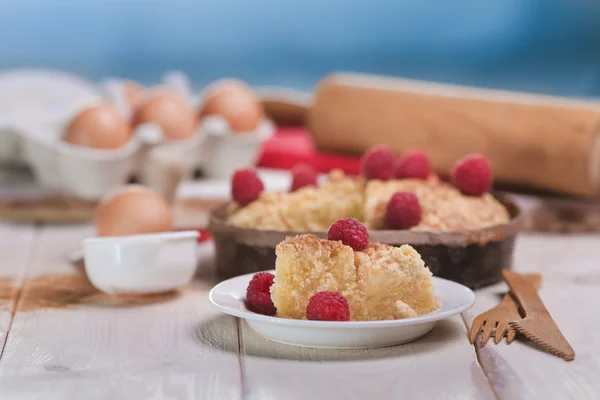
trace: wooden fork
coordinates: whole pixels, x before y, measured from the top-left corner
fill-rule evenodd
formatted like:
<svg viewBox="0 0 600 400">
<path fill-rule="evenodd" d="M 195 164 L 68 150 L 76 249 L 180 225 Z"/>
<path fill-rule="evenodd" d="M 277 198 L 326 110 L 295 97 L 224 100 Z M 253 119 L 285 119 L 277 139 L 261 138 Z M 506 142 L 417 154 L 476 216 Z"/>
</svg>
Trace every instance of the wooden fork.
<svg viewBox="0 0 600 400">
<path fill-rule="evenodd" d="M 522 318 L 520 314 L 518 305 L 513 298 L 510 293 L 506 293 L 499 304 L 487 311 L 479 315 L 473 320 L 469 334 L 470 343 L 473 344 L 476 338 L 483 328 L 482 343 L 486 344 L 495 329 L 495 343 L 498 344 L 506 334 L 508 344 L 512 343 L 516 337 L 517 331 L 510 326 L 510 322 L 518 320 Z M 537 274 L 530 274 L 522 276 L 529 281 L 538 289 L 541 282 L 541 275 Z"/>
</svg>

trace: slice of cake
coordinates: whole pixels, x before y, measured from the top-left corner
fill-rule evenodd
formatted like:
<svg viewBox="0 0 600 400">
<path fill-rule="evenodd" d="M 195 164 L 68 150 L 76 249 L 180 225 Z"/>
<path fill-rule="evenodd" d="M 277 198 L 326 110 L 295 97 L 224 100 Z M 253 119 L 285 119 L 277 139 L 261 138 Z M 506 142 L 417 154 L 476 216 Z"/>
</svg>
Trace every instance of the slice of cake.
<svg viewBox="0 0 600 400">
<path fill-rule="evenodd" d="M 307 305 L 312 295 L 319 292 L 327 291 L 341 293 L 349 303 L 351 312 L 360 309 L 360 304 L 362 300 L 358 291 L 357 273 L 354 264 L 354 253 L 352 249 L 338 241 L 331 241 L 319 238 L 311 233 L 294 237 L 288 237 L 276 247 L 276 272 L 274 282 L 271 288 L 271 297 L 277 310 L 277 316 L 285 318 L 305 319 Z"/>
<path fill-rule="evenodd" d="M 277 246 L 276 272 L 271 291 L 271 297 L 277 310 L 277 316 L 285 318 L 306 319 L 306 306 L 314 294 L 325 291 L 341 293 L 348 301 L 351 320 L 379 320 L 407 318 L 432 312 L 440 306 L 434 296 L 431 273 L 415 250 L 407 245 L 397 248 L 390 246 L 372 243 L 365 250 L 357 251 L 339 241 L 322 239 L 310 234 L 287 238 Z"/>
<path fill-rule="evenodd" d="M 372 320 L 398 319 L 426 314 L 436 310 L 439 306 L 438 302 L 434 295 L 434 291 L 431 279 L 432 273 L 425 265 L 420 255 L 415 249 L 408 245 L 396 247 L 375 243 L 371 243 L 366 250 L 355 252 L 355 264 L 358 276 L 358 289 L 364 299 L 359 314 L 363 319 Z"/>
</svg>

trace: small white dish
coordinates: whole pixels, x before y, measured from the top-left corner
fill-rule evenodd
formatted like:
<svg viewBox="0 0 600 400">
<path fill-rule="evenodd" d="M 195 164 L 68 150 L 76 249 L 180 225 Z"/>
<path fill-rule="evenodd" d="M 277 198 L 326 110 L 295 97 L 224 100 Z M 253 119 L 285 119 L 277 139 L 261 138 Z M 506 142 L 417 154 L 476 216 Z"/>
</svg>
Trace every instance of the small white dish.
<svg viewBox="0 0 600 400">
<path fill-rule="evenodd" d="M 236 169 L 248 167 L 255 164 L 260 154 L 262 144 L 273 136 L 275 131 L 275 126 L 270 120 L 264 119 L 254 131 L 232 133 L 226 120 L 222 116 L 214 115 L 203 118 L 200 123 L 200 127 L 204 140 L 199 149 L 200 153 L 198 157 L 201 161 L 204 174 L 210 178 L 229 179 Z"/>
<path fill-rule="evenodd" d="M 433 313 L 413 318 L 397 320 L 333 322 L 288 319 L 266 316 L 249 311 L 244 304 L 246 289 L 254 273 L 236 277 L 220 283 L 210 291 L 209 298 L 214 307 L 227 314 L 244 319 L 254 331 L 271 341 L 294 346 L 329 349 L 360 349 L 384 347 L 407 343 L 416 340 L 432 330 L 436 322 L 464 312 L 474 304 L 475 298 L 473 291 L 462 285 L 445 279 L 434 277 L 432 279 L 436 296 L 441 300 L 442 306 Z"/>
<path fill-rule="evenodd" d="M 188 231 L 170 232 L 116 237 L 108 237 L 88 238 L 83 241 L 83 251 L 86 273 L 91 283 L 99 290 L 106 293 L 146 294 L 164 292 L 176 289 L 186 284 L 192 279 L 198 263 L 197 242 L 199 231 Z"/>
</svg>

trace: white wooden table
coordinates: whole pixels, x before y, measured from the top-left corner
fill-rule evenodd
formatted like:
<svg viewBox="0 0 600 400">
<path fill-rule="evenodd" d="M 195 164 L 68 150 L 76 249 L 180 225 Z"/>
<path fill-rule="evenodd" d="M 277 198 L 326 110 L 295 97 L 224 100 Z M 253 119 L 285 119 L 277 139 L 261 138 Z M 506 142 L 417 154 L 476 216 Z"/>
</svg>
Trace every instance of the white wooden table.
<svg viewBox="0 0 600 400">
<path fill-rule="evenodd" d="M 577 353 L 575 361 L 569 363 L 537 350 L 527 343 L 470 345 L 467 339 L 467 328 L 474 316 L 496 304 L 507 286 L 501 284 L 477 292 L 477 305 L 463 315 L 441 323 L 427 336 L 416 342 L 392 348 L 358 351 L 330 351 L 296 348 L 268 342 L 255 334 L 245 323 L 217 312 L 209 305 L 207 294 L 214 283 L 212 272 L 213 249 L 210 241 L 201 248 L 201 261 L 196 280 L 179 295 L 153 304 L 121 306 L 90 301 L 81 267 L 68 262 L 67 257 L 93 231 L 91 226 L 60 226 L 20 225 L 2 222 L 0 228 L 0 399 L 266 399 L 374 399 L 600 399 L 600 340 L 597 334 L 600 324 L 600 235 L 556 235 L 524 234 L 519 237 L 515 257 L 515 269 L 520 272 L 540 272 L 544 276 L 541 297 Z"/>
</svg>

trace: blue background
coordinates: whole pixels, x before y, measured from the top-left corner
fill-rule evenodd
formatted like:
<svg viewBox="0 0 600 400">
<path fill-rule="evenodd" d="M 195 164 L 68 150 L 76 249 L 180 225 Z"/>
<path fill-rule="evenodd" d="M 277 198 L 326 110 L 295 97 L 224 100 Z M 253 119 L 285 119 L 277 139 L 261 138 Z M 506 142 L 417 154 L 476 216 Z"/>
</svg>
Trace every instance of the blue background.
<svg viewBox="0 0 600 400">
<path fill-rule="evenodd" d="M 583 97 L 600 96 L 600 0 L 481 0 L 477 1 L 337 0 L 69 0 L 0 0 L 0 68 L 47 67 L 73 72 L 95 80 L 108 76 L 130 78 L 149 84 L 158 81 L 165 71 L 175 69 L 186 72 L 197 87 L 221 77 L 236 76 L 254 84 L 282 85 L 308 90 L 325 74 L 338 70 L 349 70 L 440 81 Z"/>
</svg>

